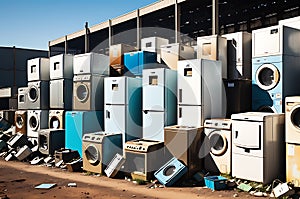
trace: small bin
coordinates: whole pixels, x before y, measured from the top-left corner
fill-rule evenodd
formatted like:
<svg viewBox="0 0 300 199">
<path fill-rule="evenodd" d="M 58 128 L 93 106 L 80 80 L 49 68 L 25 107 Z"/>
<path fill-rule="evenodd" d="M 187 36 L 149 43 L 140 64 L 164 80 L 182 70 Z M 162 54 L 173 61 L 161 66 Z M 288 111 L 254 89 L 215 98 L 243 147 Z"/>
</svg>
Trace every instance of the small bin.
<svg viewBox="0 0 300 199">
<path fill-rule="evenodd" d="M 214 191 L 215 190 L 222 190 L 226 189 L 227 185 L 227 178 L 220 176 L 209 176 L 204 178 L 205 184 L 207 187 Z"/>
</svg>

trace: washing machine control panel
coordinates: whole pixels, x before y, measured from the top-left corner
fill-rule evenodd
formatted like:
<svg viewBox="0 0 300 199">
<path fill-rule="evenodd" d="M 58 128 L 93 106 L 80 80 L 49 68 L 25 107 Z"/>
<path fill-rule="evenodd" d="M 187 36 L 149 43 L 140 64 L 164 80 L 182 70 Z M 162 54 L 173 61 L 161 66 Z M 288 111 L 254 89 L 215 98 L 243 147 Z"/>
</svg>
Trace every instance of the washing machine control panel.
<svg viewBox="0 0 300 199">
<path fill-rule="evenodd" d="M 204 127 L 207 128 L 225 129 L 231 129 L 232 121 L 229 119 L 212 119 L 208 120 L 205 120 Z"/>
</svg>

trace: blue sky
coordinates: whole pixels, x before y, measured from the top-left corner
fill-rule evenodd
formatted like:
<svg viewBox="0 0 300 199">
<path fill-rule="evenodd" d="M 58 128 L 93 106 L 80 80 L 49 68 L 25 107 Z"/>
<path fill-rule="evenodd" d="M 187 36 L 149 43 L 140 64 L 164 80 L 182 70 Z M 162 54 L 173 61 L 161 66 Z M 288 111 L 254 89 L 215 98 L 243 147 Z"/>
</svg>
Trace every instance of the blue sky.
<svg viewBox="0 0 300 199">
<path fill-rule="evenodd" d="M 89 26 L 91 26 L 126 13 L 155 2 L 157 0 L 0 0 L 0 46 L 13 46 L 25 48 L 42 49 L 48 49 L 48 41 L 56 39 L 63 36 L 77 31 L 83 29 L 86 21 L 89 22 Z"/>
</svg>

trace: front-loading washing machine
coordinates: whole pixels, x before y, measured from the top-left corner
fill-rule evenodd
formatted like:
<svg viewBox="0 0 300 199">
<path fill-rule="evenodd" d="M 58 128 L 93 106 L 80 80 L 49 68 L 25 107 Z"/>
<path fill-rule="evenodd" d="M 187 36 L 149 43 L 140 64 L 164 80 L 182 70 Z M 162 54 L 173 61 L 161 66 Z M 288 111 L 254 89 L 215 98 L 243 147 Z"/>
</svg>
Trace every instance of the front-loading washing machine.
<svg viewBox="0 0 300 199">
<path fill-rule="evenodd" d="M 85 134 L 82 139 L 83 169 L 83 170 L 91 172 L 103 174 L 107 166 L 117 153 L 122 153 L 122 134 L 107 134 L 104 132 L 95 132 L 97 133 L 93 133 Z"/>
<path fill-rule="evenodd" d="M 49 81 L 36 81 L 34 82 L 28 82 L 28 109 L 31 109 L 44 110 L 49 108 Z"/>
<path fill-rule="evenodd" d="M 40 129 L 44 129 L 48 128 L 48 114 L 49 114 L 48 110 L 28 110 L 27 113 L 27 136 L 33 138 L 38 138 L 38 132 Z"/>
<path fill-rule="evenodd" d="M 106 76 L 94 75 L 75 75 L 73 79 L 73 110 L 103 110 L 104 106 L 104 77 Z"/>
<path fill-rule="evenodd" d="M 295 56 L 281 55 L 253 58 L 252 63 L 252 108 L 253 111 L 268 112 L 280 113 L 284 112 L 284 101 L 286 96 L 296 95 L 300 95 L 300 91 L 298 87 L 300 83 L 300 68 L 297 63 L 300 63 L 300 57 Z"/>
<path fill-rule="evenodd" d="M 232 152 L 232 144 L 231 133 L 232 135 L 231 127 L 231 123 L 232 123 L 230 119 L 209 119 L 204 121 L 204 131 L 205 135 L 204 142 L 204 165 L 205 169 L 211 173 L 217 174 L 222 173 L 231 174 L 231 164 L 232 160 L 231 156 Z"/>
<path fill-rule="evenodd" d="M 69 79 L 59 79 L 55 80 L 51 80 L 49 84 L 50 90 L 50 101 L 49 105 L 51 109 L 60 109 L 71 110 L 72 108 L 72 103 L 73 85 L 73 81 Z"/>
<path fill-rule="evenodd" d="M 271 182 L 276 179 L 285 180 L 285 144 L 284 140 L 285 134 L 284 130 L 285 116 L 284 114 L 257 112 L 248 112 L 244 113 L 234 114 L 231 116 L 232 122 L 232 176 L 243 179 L 262 183 L 266 184 Z"/>
<path fill-rule="evenodd" d="M 65 110 L 49 110 L 49 118 L 48 125 L 49 129 L 64 129 L 65 127 Z"/>
<path fill-rule="evenodd" d="M 20 110 L 15 112 L 15 119 L 16 133 L 21 133 L 25 135 L 27 134 L 27 111 Z"/>
<path fill-rule="evenodd" d="M 18 109 L 21 110 L 27 110 L 28 108 L 28 87 L 19 87 L 18 90 Z"/>
<path fill-rule="evenodd" d="M 285 122 L 286 132 L 285 130 L 286 136 L 286 140 L 285 140 L 287 143 L 300 144 L 300 96 L 292 96 L 290 97 L 286 97 L 285 100 L 286 105 L 285 108 L 285 113 L 286 117 L 285 118 Z"/>
</svg>

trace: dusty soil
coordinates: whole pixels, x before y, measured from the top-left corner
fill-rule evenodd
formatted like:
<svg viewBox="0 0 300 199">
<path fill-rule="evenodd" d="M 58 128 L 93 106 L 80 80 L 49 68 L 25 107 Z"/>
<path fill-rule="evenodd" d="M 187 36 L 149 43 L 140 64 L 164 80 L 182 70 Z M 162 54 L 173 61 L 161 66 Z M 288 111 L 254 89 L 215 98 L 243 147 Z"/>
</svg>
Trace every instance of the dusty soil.
<svg viewBox="0 0 300 199">
<path fill-rule="evenodd" d="M 239 193 L 236 191 L 218 191 L 212 192 L 210 189 L 198 187 L 189 187 L 185 188 L 179 187 L 160 188 L 152 189 L 146 188 L 146 185 L 137 185 L 122 179 L 111 179 L 104 176 L 88 176 L 84 173 L 74 173 L 55 168 L 50 168 L 43 166 L 34 166 L 27 163 L 11 161 L 7 162 L 0 158 L 0 198 L 4 198 L 5 194 L 9 198 L 28 198 L 32 199 L 41 198 L 102 198 L 106 199 L 127 198 L 145 198 L 149 199 L 158 198 L 179 198 L 181 199 L 186 198 L 190 199 L 195 198 L 233 198 L 234 193 L 238 193 L 238 198 L 255 198 L 246 193 Z M 33 187 L 42 183 L 56 183 L 57 186 L 48 190 L 38 190 Z M 72 182 L 77 183 L 77 187 L 68 187 L 67 185 Z"/>
</svg>

